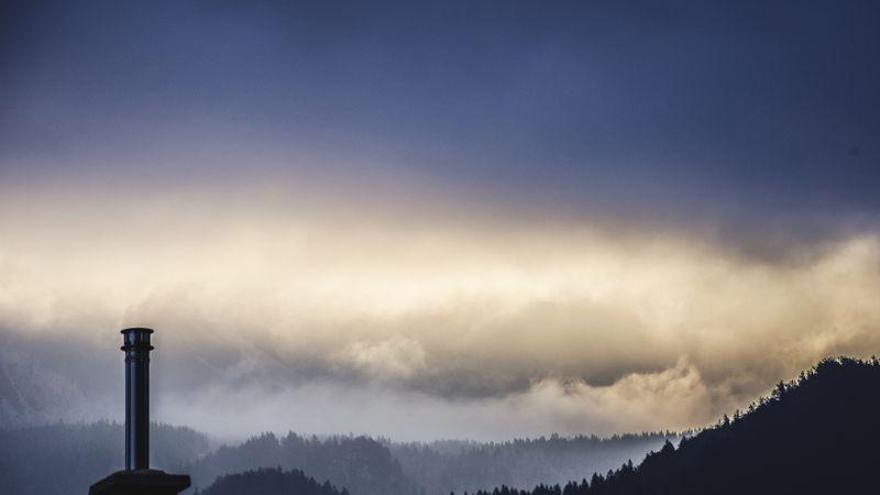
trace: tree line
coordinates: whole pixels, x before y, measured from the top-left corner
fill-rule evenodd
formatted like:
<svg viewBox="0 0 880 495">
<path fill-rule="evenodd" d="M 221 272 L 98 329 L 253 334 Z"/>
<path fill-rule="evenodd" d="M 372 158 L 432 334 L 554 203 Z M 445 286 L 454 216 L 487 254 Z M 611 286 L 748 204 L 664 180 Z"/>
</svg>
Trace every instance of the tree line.
<svg viewBox="0 0 880 495">
<path fill-rule="evenodd" d="M 880 443 L 880 364 L 876 358 L 861 360 L 842 357 L 824 360 L 791 382 L 779 382 L 771 394 L 751 404 L 746 411 L 735 411 L 732 417 L 723 416 L 716 425 L 682 439 L 677 448 L 669 441 L 658 451 L 650 453 L 638 467 L 630 460 L 615 470 L 563 484 L 539 485 L 529 491 L 502 486 L 489 491 L 479 490 L 472 495 L 693 495 L 712 493 L 717 495 L 875 493 L 880 489 L 880 481 L 875 473 Z"/>
</svg>

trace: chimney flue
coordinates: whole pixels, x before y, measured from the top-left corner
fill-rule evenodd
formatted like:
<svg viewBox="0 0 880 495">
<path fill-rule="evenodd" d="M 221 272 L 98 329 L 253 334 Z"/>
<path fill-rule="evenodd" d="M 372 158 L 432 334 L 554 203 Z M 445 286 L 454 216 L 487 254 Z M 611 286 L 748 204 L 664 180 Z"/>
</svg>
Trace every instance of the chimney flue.
<svg viewBox="0 0 880 495">
<path fill-rule="evenodd" d="M 121 331 L 124 344 L 121 348 L 125 353 L 125 469 L 129 471 L 149 469 L 149 373 L 150 352 L 153 348 L 150 341 L 153 330 L 146 328 L 129 328 Z"/>
<path fill-rule="evenodd" d="M 125 352 L 125 400 L 125 469 L 111 474 L 90 486 L 88 495 L 178 495 L 192 484 L 189 475 L 170 474 L 149 468 L 149 355 L 153 348 L 150 341 L 153 330 L 146 328 L 129 328 L 121 331 L 124 344 L 121 349 Z"/>
</svg>

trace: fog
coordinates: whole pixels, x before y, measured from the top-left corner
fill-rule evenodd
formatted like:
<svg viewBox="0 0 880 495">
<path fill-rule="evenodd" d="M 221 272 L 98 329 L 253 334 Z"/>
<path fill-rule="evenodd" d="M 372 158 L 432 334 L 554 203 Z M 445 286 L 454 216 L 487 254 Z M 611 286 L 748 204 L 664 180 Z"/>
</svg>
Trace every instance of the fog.
<svg viewBox="0 0 880 495">
<path fill-rule="evenodd" d="M 781 379 L 788 379 L 826 355 L 844 353 L 867 357 L 880 349 L 880 239 L 869 230 L 827 237 L 820 243 L 787 243 L 784 257 L 751 256 L 742 245 L 731 244 L 719 230 L 618 222 L 600 217 L 550 223 L 474 210 L 470 216 L 413 202 L 412 212 L 424 212 L 423 222 L 350 199 L 322 208 L 291 195 L 233 196 L 168 192 L 118 195 L 81 190 L 75 202 L 47 193 L 5 196 L 0 213 L 0 316 L 3 418 L 6 423 L 121 417 L 122 366 L 118 330 L 136 324 L 156 328 L 154 414 L 160 421 L 195 426 L 221 438 L 241 438 L 261 430 L 313 433 L 369 433 L 403 440 L 447 438 L 499 439 L 553 433 L 598 433 L 699 427 L 744 406 Z"/>
</svg>

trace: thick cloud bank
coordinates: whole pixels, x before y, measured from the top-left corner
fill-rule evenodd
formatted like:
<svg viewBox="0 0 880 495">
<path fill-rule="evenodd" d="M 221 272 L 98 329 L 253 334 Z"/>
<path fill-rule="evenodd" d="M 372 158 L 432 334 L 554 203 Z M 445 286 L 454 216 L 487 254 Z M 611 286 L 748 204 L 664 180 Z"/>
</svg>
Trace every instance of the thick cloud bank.
<svg viewBox="0 0 880 495">
<path fill-rule="evenodd" d="M 129 204 L 84 200 L 74 205 L 34 205 L 20 218 L 21 205 L 5 205 L 0 236 L 0 320 L 7 350 L 1 355 L 6 384 L 14 384 L 23 359 L 35 359 L 53 378 L 38 383 L 64 384 L 67 407 L 43 410 L 80 417 L 116 415 L 113 398 L 119 391 L 118 328 L 143 324 L 157 328 L 157 414 L 166 421 L 196 424 L 222 435 L 242 435 L 265 428 L 314 432 L 366 432 L 413 439 L 458 436 L 493 438 L 552 432 L 609 432 L 699 426 L 745 403 L 828 354 L 870 355 L 880 350 L 880 237 L 868 234 L 843 238 L 779 263 L 746 257 L 711 238 L 649 230 L 620 232 L 581 226 L 549 227 L 531 223 L 501 228 L 486 219 L 464 224 L 433 219 L 428 225 L 365 220 L 369 215 L 312 213 L 276 205 L 251 212 L 214 202 L 179 204 L 168 198 Z M 3 388 L 6 416 L 31 406 L 11 385 Z"/>
</svg>

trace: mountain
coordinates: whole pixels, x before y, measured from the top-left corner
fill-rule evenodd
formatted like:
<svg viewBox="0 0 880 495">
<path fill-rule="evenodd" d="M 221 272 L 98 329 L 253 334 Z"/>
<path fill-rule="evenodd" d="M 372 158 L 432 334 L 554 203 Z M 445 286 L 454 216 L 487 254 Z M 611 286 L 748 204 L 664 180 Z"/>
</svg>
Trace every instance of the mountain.
<svg viewBox="0 0 880 495">
<path fill-rule="evenodd" d="M 522 439 L 497 443 L 465 441 L 445 441 L 425 443 L 398 443 L 361 437 L 306 438 L 292 433 L 280 438 L 270 434 L 258 436 L 238 445 L 214 448 L 206 435 L 187 428 L 152 424 L 152 466 L 172 472 L 192 473 L 194 487 L 205 489 L 223 475 L 270 467 L 301 470 L 322 482 L 327 480 L 339 489 L 346 488 L 353 494 L 374 494 L 403 495 L 444 493 L 490 487 L 505 484 L 521 487 L 533 486 L 539 482 L 564 482 L 583 473 L 617 466 L 626 459 L 641 457 L 652 448 L 658 448 L 668 436 L 664 434 L 625 435 L 604 439 L 592 437 Z M 59 495 L 80 492 L 99 479 L 122 467 L 124 442 L 123 425 L 107 422 L 90 424 L 56 423 L 48 425 L 0 429 L 0 491 L 14 495 Z M 53 476 L 42 476 L 45 466 L 52 466 Z"/>
<path fill-rule="evenodd" d="M 653 448 L 658 448 L 668 439 L 679 438 L 671 433 L 633 434 L 602 438 L 587 436 L 565 438 L 555 435 L 548 438 L 526 439 L 495 443 L 463 441 L 447 441 L 424 443 L 399 443 L 362 437 L 309 438 L 291 433 L 280 438 L 272 434 L 262 434 L 239 445 L 226 446 L 179 469 L 192 475 L 194 487 L 206 487 L 223 474 L 275 466 L 287 469 L 300 469 L 319 480 L 327 480 L 335 486 L 347 488 L 353 495 L 404 495 L 445 493 L 483 488 L 505 484 L 526 488 L 540 482 L 564 482 L 581 477 L 584 472 L 605 471 L 619 465 L 627 459 L 642 457 Z"/>
<path fill-rule="evenodd" d="M 535 486 L 539 483 L 563 483 L 617 467 L 629 459 L 639 459 L 653 449 L 660 449 L 666 440 L 678 441 L 678 435 L 671 433 L 622 434 L 607 438 L 592 436 L 577 436 L 568 438 L 555 435 L 533 439 L 518 439 L 513 441 L 481 443 L 477 442 L 447 441 L 426 443 L 389 443 L 392 454 L 399 460 L 405 473 L 420 483 L 428 494 L 447 494 L 451 491 L 462 492 L 502 485 L 524 488 Z"/>
<path fill-rule="evenodd" d="M 11 495 L 67 495 L 86 492 L 92 483 L 123 467 L 124 455 L 124 426 L 115 423 L 100 422 L 92 424 L 57 424 L 0 430 L 0 492 Z M 156 468 L 173 470 L 178 466 L 210 451 L 211 446 L 207 436 L 187 428 L 153 424 L 151 428 L 152 463 Z"/>
<path fill-rule="evenodd" d="M 320 484 L 312 478 L 307 476 L 300 470 L 284 471 L 277 468 L 268 468 L 221 476 L 207 489 L 197 495 L 239 495 L 243 494 L 254 495 L 349 495 L 345 489 L 340 490 L 334 487 L 327 482 Z"/>
<path fill-rule="evenodd" d="M 63 417 L 84 417 L 85 411 L 74 410 L 87 403 L 83 394 L 73 381 L 57 371 L 45 366 L 41 361 L 9 344 L 5 339 L 0 342 L 0 426 L 7 428 L 16 428 L 53 422 Z"/>
<path fill-rule="evenodd" d="M 880 490 L 880 479 L 875 470 L 880 447 L 880 362 L 840 358 L 824 360 L 793 382 L 779 383 L 771 395 L 751 405 L 745 414 L 735 413 L 732 419 L 725 417 L 716 425 L 680 442 L 678 448 L 667 442 L 659 452 L 649 454 L 638 467 L 628 462 L 616 471 L 564 486 L 539 486 L 530 492 L 501 487 L 490 492 L 497 495 L 690 495 L 705 494 L 724 495 L 876 493 Z"/>
<path fill-rule="evenodd" d="M 269 467 L 301 470 L 319 480 L 326 480 L 335 486 L 347 488 L 353 495 L 411 495 L 423 493 L 417 482 L 405 474 L 400 464 L 385 445 L 368 437 L 333 437 L 325 439 L 308 438 L 292 433 L 280 438 L 268 432 L 236 446 L 222 446 L 216 451 L 181 468 L 181 472 L 188 472 L 192 477 L 194 487 L 205 487 L 224 474 Z"/>
</svg>

